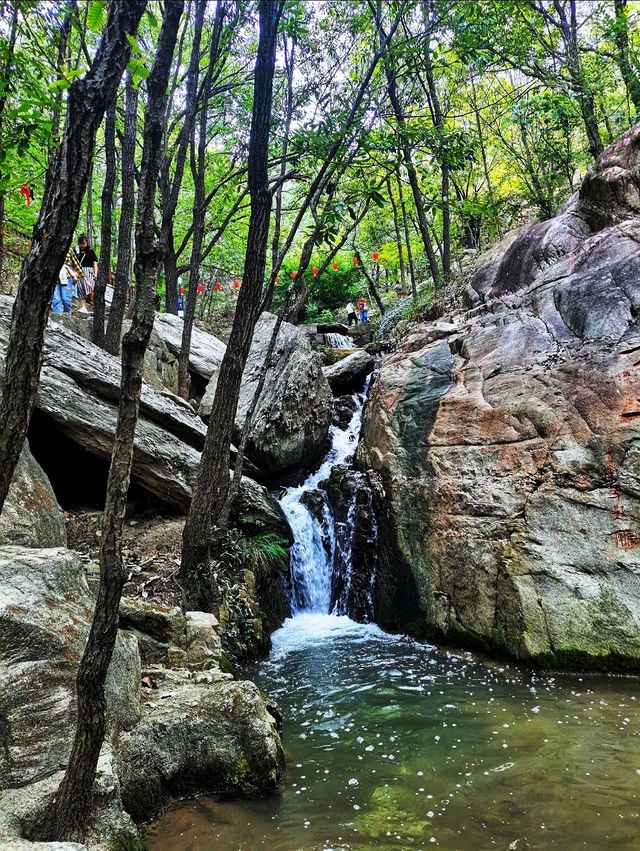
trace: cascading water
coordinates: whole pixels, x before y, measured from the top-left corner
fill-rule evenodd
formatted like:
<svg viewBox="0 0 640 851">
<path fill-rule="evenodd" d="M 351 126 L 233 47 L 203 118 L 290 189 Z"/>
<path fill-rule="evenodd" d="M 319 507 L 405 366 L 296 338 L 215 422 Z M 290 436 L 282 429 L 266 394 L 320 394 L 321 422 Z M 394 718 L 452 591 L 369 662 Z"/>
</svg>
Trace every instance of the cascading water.
<svg viewBox="0 0 640 851">
<path fill-rule="evenodd" d="M 351 463 L 356 450 L 366 393 L 366 386 L 363 392 L 354 395 L 355 408 L 346 429 L 334 424 L 330 432 L 330 448 L 321 466 L 306 479 L 302 485 L 288 488 L 280 501 L 281 506 L 289 521 L 294 537 L 294 543 L 291 550 L 291 563 L 290 570 L 292 593 L 291 605 L 294 616 L 303 613 L 328 614 L 331 608 L 333 563 L 336 550 L 336 531 L 333 512 L 325 491 L 319 488 L 320 484 L 329 478 L 332 468 Z"/>
<path fill-rule="evenodd" d="M 323 336 L 328 347 L 339 349 L 353 349 L 355 345 L 353 338 L 349 336 L 336 333 L 328 333 Z"/>
</svg>

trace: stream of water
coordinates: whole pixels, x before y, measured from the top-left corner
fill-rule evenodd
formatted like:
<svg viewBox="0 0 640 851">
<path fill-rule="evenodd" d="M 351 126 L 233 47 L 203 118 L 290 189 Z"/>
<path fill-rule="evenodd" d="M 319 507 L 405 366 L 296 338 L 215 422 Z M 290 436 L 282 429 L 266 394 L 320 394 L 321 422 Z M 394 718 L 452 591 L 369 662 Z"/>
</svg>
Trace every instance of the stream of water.
<svg viewBox="0 0 640 851">
<path fill-rule="evenodd" d="M 337 536 L 331 506 L 323 495 L 322 510 L 308 510 L 308 495 L 325 494 L 318 486 L 337 464 L 349 464 L 356 448 L 365 394 L 356 397 L 353 416 L 346 428 L 332 427 L 330 449 L 322 464 L 301 486 L 289 488 L 280 501 L 296 536 L 291 558 L 293 616 L 274 635 L 271 657 L 246 673 L 278 703 L 284 717 L 283 737 L 289 762 L 281 794 L 262 799 L 203 798 L 177 806 L 149 828 L 146 839 L 150 851 L 207 851 L 212 848 L 281 851 L 321 849 L 470 849 L 636 849 L 640 847 L 640 688 L 626 680 L 601 681 L 534 675 L 466 653 L 454 653 L 385 633 L 373 624 L 358 624 L 344 615 L 330 613 L 332 563 Z"/>
</svg>

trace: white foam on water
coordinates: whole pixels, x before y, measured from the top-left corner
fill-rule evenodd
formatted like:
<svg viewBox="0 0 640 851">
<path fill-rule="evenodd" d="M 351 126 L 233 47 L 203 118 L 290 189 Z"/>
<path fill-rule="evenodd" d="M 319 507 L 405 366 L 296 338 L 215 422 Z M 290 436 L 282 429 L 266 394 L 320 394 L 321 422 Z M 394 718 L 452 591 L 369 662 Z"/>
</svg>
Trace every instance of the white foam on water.
<svg viewBox="0 0 640 851">
<path fill-rule="evenodd" d="M 270 660 L 277 661 L 292 652 L 314 646 L 340 638 L 347 638 L 353 642 L 365 641 L 375 638 L 387 641 L 396 641 L 400 638 L 383 632 L 376 624 L 364 624 L 356 622 L 347 616 L 317 613 L 302 613 L 290 618 L 286 619 L 282 627 L 273 633 Z"/>
</svg>

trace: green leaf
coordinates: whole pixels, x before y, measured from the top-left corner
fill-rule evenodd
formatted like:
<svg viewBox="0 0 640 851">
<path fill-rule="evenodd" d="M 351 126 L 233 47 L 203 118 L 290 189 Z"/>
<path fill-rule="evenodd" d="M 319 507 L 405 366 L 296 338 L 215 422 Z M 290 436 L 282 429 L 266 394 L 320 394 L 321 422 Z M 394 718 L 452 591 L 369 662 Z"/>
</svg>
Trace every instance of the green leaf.
<svg viewBox="0 0 640 851">
<path fill-rule="evenodd" d="M 87 29 L 95 33 L 100 33 L 106 24 L 106 10 L 107 4 L 106 0 L 91 0 L 88 7 L 86 21 Z"/>
</svg>

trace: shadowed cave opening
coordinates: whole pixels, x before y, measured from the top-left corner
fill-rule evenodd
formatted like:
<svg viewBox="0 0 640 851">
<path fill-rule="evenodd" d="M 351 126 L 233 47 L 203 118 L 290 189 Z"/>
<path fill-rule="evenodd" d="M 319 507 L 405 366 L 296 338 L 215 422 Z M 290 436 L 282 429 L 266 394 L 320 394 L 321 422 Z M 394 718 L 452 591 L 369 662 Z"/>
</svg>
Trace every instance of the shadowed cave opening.
<svg viewBox="0 0 640 851">
<path fill-rule="evenodd" d="M 110 462 L 91 453 L 63 432 L 52 418 L 43 412 L 35 410 L 31 419 L 28 434 L 28 441 L 33 456 L 46 473 L 58 501 L 63 510 L 73 512 L 103 510 Z M 174 514 L 177 510 L 132 480 L 129 488 L 127 516 L 152 513 Z"/>
</svg>

